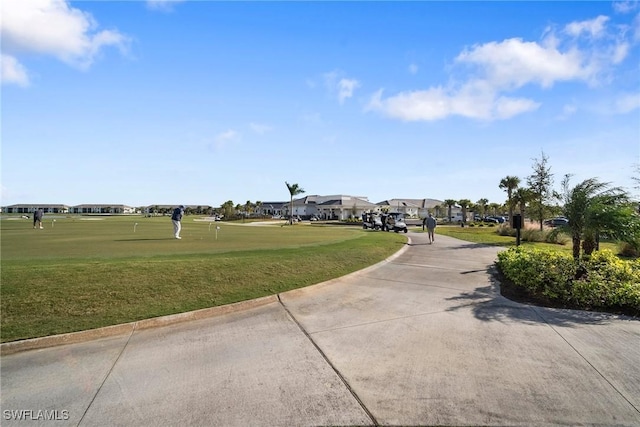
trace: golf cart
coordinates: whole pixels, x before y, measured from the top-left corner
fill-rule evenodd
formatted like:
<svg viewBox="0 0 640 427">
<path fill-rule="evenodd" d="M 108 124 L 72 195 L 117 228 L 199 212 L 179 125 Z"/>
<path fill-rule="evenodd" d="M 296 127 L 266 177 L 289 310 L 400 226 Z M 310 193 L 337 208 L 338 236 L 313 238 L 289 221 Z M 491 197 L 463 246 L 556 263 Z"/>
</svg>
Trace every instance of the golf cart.
<svg viewBox="0 0 640 427">
<path fill-rule="evenodd" d="M 403 231 L 401 232 L 407 233 L 408 229 L 406 224 L 404 220 L 404 214 L 402 213 L 392 212 L 394 213 L 382 214 L 382 229 L 386 231 L 393 231 L 397 233 Z"/>
<path fill-rule="evenodd" d="M 369 212 L 363 214 L 363 229 L 368 229 L 381 230 L 383 225 L 382 221 L 379 215 L 376 213 Z"/>
</svg>

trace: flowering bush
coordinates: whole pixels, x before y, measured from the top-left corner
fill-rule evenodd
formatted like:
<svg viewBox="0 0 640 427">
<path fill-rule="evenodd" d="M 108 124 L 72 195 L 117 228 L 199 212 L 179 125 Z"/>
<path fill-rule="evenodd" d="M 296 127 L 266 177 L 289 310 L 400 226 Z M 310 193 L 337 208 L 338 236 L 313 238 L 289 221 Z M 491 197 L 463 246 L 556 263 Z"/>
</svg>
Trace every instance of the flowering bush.
<svg viewBox="0 0 640 427">
<path fill-rule="evenodd" d="M 630 313 L 640 313 L 640 260 L 622 260 L 610 251 L 606 250 L 594 252 L 591 257 L 574 261 L 571 255 L 558 252 L 516 247 L 499 253 L 497 265 L 502 274 L 515 285 L 526 289 L 531 295 L 542 296 L 551 301 L 576 308 L 589 309 L 620 310 Z"/>
</svg>

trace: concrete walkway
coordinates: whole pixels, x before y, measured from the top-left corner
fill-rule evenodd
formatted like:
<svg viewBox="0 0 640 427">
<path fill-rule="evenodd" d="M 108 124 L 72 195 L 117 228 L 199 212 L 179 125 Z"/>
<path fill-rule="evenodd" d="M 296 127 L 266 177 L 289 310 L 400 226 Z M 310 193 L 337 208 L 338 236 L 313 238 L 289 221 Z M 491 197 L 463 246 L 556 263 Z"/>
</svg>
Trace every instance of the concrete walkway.
<svg viewBox="0 0 640 427">
<path fill-rule="evenodd" d="M 429 245 L 424 234 L 410 233 L 411 243 L 392 259 L 344 278 L 226 309 L 214 310 L 204 318 L 147 329 L 144 323 L 113 329 L 115 336 L 6 355 L 11 346 L 3 346 L 1 365 L 1 425 L 146 426 L 173 425 L 234 426 L 439 425 L 542 426 L 569 425 L 640 426 L 640 321 L 618 316 L 526 306 L 502 298 L 488 271 L 498 250 L 436 235 L 436 243 Z"/>
</svg>

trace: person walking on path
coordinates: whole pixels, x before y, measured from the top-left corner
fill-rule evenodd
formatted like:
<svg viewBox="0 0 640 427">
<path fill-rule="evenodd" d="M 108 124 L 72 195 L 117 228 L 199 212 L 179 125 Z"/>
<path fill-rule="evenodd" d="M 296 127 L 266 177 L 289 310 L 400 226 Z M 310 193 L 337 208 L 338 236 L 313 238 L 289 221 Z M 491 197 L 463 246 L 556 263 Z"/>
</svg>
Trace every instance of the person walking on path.
<svg viewBox="0 0 640 427">
<path fill-rule="evenodd" d="M 42 208 L 38 208 L 34 213 L 34 214 L 33 228 L 36 229 L 38 225 L 39 229 L 43 229 L 42 221 L 44 213 Z"/>
<path fill-rule="evenodd" d="M 432 214 L 429 214 L 427 218 L 425 220 L 425 226 L 426 224 L 429 240 L 429 242 L 432 243 L 436 240 L 435 239 L 434 233 L 437 223 L 435 218 L 433 218 Z"/>
<path fill-rule="evenodd" d="M 185 206 L 181 205 L 180 206 L 174 209 L 171 219 L 172 219 L 174 231 L 174 235 L 175 239 L 181 239 L 180 235 L 181 227 L 181 220 L 184 214 L 184 207 Z"/>
</svg>

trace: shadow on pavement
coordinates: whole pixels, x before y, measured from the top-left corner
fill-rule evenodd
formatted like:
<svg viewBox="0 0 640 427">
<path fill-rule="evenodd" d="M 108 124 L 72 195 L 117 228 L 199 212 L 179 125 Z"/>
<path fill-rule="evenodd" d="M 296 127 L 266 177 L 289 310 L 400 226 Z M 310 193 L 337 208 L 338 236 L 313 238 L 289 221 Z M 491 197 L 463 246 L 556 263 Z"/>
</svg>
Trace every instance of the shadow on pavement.
<svg viewBox="0 0 640 427">
<path fill-rule="evenodd" d="M 576 325 L 603 325 L 609 323 L 612 319 L 621 320 L 640 321 L 640 319 L 627 316 L 601 312 L 594 312 L 546 307 L 513 301 L 500 294 L 500 283 L 492 266 L 488 266 L 486 270 L 476 270 L 461 272 L 460 274 L 478 273 L 485 271 L 491 275 L 491 285 L 477 288 L 471 292 L 464 292 L 446 300 L 460 302 L 457 306 L 451 307 L 446 311 L 455 311 L 471 307 L 473 314 L 477 319 L 488 322 L 493 321 L 501 322 L 514 321 L 533 324 L 542 323 L 554 326 L 569 327 Z"/>
</svg>

